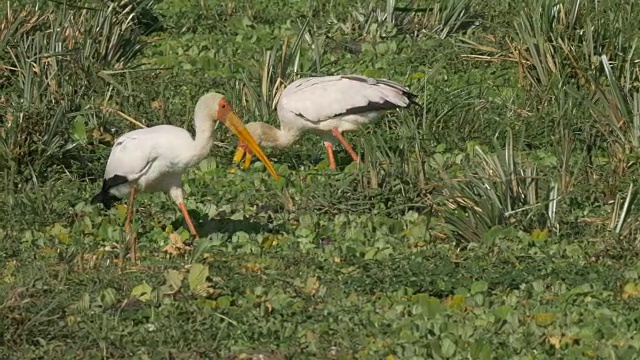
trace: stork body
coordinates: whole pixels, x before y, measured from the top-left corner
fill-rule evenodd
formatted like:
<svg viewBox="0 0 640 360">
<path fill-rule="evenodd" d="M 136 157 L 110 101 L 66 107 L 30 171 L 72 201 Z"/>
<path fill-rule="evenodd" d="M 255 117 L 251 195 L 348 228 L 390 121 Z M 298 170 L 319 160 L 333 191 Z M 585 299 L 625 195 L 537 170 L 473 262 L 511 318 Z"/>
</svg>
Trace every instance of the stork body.
<svg viewBox="0 0 640 360">
<path fill-rule="evenodd" d="M 119 137 L 112 148 L 106 167 L 101 191 L 91 199 L 91 203 L 102 203 L 107 210 L 114 202 L 129 196 L 129 203 L 125 225 L 125 230 L 130 233 L 134 199 L 136 192 L 168 192 L 171 198 L 181 210 L 191 233 L 197 239 L 198 235 L 185 206 L 182 182 L 182 174 L 188 168 L 197 164 L 207 156 L 212 145 L 213 130 L 215 121 L 221 121 L 228 127 L 259 156 L 277 180 L 278 176 L 270 162 L 222 95 L 215 93 L 209 93 L 202 96 L 196 104 L 195 115 L 195 138 L 185 129 L 170 125 L 162 125 L 131 131 Z"/>
<path fill-rule="evenodd" d="M 110 208 L 113 201 L 127 197 L 133 188 L 142 192 L 169 192 L 173 200 L 180 204 L 183 200 L 181 174 L 189 167 L 198 163 L 207 155 L 212 143 L 211 137 L 200 136 L 193 139 L 187 130 L 169 125 L 158 125 L 150 128 L 135 130 L 123 135 L 116 140 L 107 163 L 104 175 L 103 188 L 95 200 L 102 202 L 106 208 Z M 207 128 L 196 133 L 203 135 Z"/>
<path fill-rule="evenodd" d="M 375 79 L 357 75 L 330 76 L 302 78 L 292 83 L 284 89 L 277 105 L 277 113 L 280 124 L 280 130 L 263 122 L 248 123 L 246 127 L 260 145 L 267 147 L 285 148 L 291 145 L 305 132 L 313 133 L 321 138 L 326 148 L 331 168 L 336 168 L 333 152 L 333 147 L 337 140 L 343 145 L 354 161 L 358 162 L 359 158 L 342 134 L 348 132 L 353 132 L 376 119 L 384 111 L 406 107 L 413 103 L 414 94 L 400 84 L 384 79 Z M 233 161 L 239 162 L 246 151 L 245 167 L 249 166 L 251 153 L 246 149 L 246 145 L 240 142 Z"/>
</svg>

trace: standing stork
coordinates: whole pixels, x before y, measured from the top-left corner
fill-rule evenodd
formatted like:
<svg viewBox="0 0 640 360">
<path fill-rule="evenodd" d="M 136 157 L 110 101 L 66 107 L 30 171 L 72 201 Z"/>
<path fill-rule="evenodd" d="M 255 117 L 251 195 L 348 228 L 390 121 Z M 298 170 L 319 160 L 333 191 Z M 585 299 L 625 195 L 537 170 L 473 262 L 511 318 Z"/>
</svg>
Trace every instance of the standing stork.
<svg viewBox="0 0 640 360">
<path fill-rule="evenodd" d="M 411 93 L 406 87 L 387 79 L 377 79 L 356 75 L 339 75 L 335 76 L 312 77 L 302 78 L 292 83 L 284 89 L 277 105 L 277 112 L 280 124 L 280 130 L 263 122 L 248 123 L 246 127 L 260 145 L 267 147 L 285 148 L 289 146 L 305 132 L 311 132 L 321 137 L 326 148 L 331 168 L 336 169 L 333 151 L 335 140 L 339 140 L 355 162 L 359 162 L 358 156 L 341 133 L 356 131 L 362 126 L 373 121 L 384 111 L 400 108 L 405 108 L 412 104 L 416 95 Z M 245 168 L 249 166 L 251 159 L 251 150 L 240 140 L 233 159 L 234 163 L 240 162 L 246 153 Z"/>
<path fill-rule="evenodd" d="M 91 199 L 91 204 L 102 203 L 106 209 L 110 209 L 114 201 L 129 197 L 129 203 L 125 225 L 125 232 L 131 232 L 134 198 L 137 192 L 168 192 L 171 198 L 182 211 L 190 232 L 197 240 L 199 237 L 185 205 L 182 184 L 182 174 L 188 168 L 197 164 L 207 156 L 213 143 L 214 122 L 220 121 L 230 129 L 251 151 L 255 153 L 277 181 L 278 175 L 268 159 L 223 95 L 216 93 L 207 93 L 198 100 L 195 109 L 195 138 L 185 129 L 170 125 L 160 125 L 128 132 L 119 137 L 114 144 L 107 162 L 101 191 Z M 135 237 L 132 237 L 132 256 L 135 262 Z"/>
</svg>

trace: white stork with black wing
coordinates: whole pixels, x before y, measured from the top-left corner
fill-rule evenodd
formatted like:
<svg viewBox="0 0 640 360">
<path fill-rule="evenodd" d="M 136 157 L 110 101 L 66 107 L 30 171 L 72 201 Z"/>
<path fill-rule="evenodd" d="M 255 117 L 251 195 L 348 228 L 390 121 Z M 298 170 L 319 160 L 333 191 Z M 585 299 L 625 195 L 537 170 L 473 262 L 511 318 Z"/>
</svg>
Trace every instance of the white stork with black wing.
<svg viewBox="0 0 640 360">
<path fill-rule="evenodd" d="M 107 210 L 114 202 L 129 197 L 129 203 L 125 225 L 125 231 L 130 232 L 135 194 L 142 192 L 168 192 L 172 200 L 178 205 L 184 216 L 191 234 L 197 239 L 198 234 L 188 213 L 184 200 L 182 181 L 182 175 L 187 168 L 196 165 L 207 156 L 213 142 L 214 124 L 219 121 L 228 127 L 243 143 L 248 144 L 250 151 L 255 152 L 276 180 L 278 179 L 277 173 L 268 159 L 223 95 L 216 93 L 209 93 L 202 96 L 197 103 L 194 116 L 195 128 L 195 138 L 184 128 L 168 125 L 162 125 L 136 130 L 123 134 L 115 142 L 106 165 L 101 190 L 91 199 L 91 203 L 102 203 Z M 132 256 L 135 260 L 135 244 L 134 240 Z"/>
<path fill-rule="evenodd" d="M 289 146 L 305 132 L 311 132 L 321 137 L 326 148 L 331 168 L 336 169 L 333 150 L 336 139 L 341 142 L 354 161 L 359 162 L 358 156 L 343 136 L 342 133 L 355 131 L 374 120 L 384 111 L 400 108 L 405 108 L 414 102 L 415 95 L 405 87 L 387 79 L 377 79 L 356 75 L 340 75 L 336 76 L 311 77 L 302 78 L 292 83 L 284 89 L 277 105 L 277 112 L 280 124 L 280 129 L 262 122 L 254 122 L 246 124 L 247 129 L 261 146 L 268 147 L 284 148 Z M 251 150 L 240 140 L 233 160 L 237 164 L 246 153 L 245 167 L 249 166 L 251 158 Z"/>
</svg>

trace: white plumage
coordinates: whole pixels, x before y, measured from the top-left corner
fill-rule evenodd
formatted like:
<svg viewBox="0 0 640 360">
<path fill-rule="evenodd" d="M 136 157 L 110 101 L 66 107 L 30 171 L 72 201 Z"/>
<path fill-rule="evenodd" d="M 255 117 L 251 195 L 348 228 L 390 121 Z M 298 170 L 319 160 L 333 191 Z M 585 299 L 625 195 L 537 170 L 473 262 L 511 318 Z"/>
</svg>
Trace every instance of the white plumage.
<svg viewBox="0 0 640 360">
<path fill-rule="evenodd" d="M 187 130 L 171 125 L 162 125 L 131 131 L 119 137 L 112 148 L 105 170 L 102 190 L 92 198 L 91 203 L 102 203 L 107 209 L 111 207 L 113 202 L 129 195 L 129 204 L 125 229 L 129 233 L 135 194 L 139 192 L 167 192 L 182 211 L 190 231 L 197 239 L 198 235 L 186 209 L 182 185 L 182 174 L 187 168 L 197 164 L 206 157 L 212 145 L 214 122 L 221 121 L 228 127 L 259 156 L 276 179 L 278 175 L 269 161 L 224 97 L 216 93 L 209 93 L 202 96 L 196 104 L 194 120 L 195 124 L 195 138 Z"/>
<path fill-rule="evenodd" d="M 189 132 L 184 129 L 169 125 L 161 125 L 150 128 L 135 130 L 125 134 L 116 140 L 105 169 L 104 179 L 108 179 L 118 175 L 127 177 L 127 183 L 110 188 L 110 193 L 119 198 L 129 195 L 132 184 L 136 186 L 137 190 L 150 192 L 161 191 L 169 191 L 175 189 L 171 195 L 172 199 L 178 203 L 183 201 L 181 191 L 181 176 L 185 169 L 198 163 L 206 156 L 211 145 L 210 140 L 198 139 L 194 140 Z"/>
<path fill-rule="evenodd" d="M 340 141 L 355 161 L 359 161 L 358 157 L 341 133 L 356 131 L 362 126 L 373 121 L 383 111 L 406 107 L 413 103 L 414 94 L 400 84 L 384 79 L 377 79 L 356 75 L 331 76 L 302 78 L 292 83 L 284 89 L 277 105 L 277 112 L 280 125 L 280 130 L 263 122 L 248 123 L 246 127 L 261 146 L 283 148 L 289 146 L 305 132 L 311 132 L 321 137 L 326 148 L 331 167 L 336 168 L 332 150 L 336 139 Z M 245 166 L 249 165 L 251 153 L 246 150 L 246 145 L 240 142 L 233 161 L 238 163 L 246 152 Z"/>
</svg>

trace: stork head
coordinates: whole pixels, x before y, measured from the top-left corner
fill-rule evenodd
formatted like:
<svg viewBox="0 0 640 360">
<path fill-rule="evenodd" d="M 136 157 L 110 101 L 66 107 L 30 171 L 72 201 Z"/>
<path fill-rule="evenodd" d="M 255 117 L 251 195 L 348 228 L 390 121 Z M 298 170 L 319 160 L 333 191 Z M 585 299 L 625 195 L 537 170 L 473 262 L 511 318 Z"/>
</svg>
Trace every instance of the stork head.
<svg viewBox="0 0 640 360">
<path fill-rule="evenodd" d="M 291 145 L 298 137 L 299 133 L 295 131 L 284 131 L 264 122 L 252 122 L 246 124 L 246 128 L 255 139 L 260 146 L 266 147 L 285 148 Z M 246 144 L 239 140 L 233 160 L 234 163 L 239 163 L 246 154 L 244 167 L 248 168 L 251 161 L 251 151 Z"/>
<path fill-rule="evenodd" d="M 251 152 L 255 153 L 257 157 L 261 160 L 267 169 L 277 181 L 279 177 L 273 166 L 254 138 L 245 126 L 243 122 L 238 116 L 224 96 L 218 93 L 212 92 L 204 95 L 199 99 L 196 105 L 196 123 L 205 119 L 209 122 L 221 122 L 227 127 L 238 137 L 241 142 L 245 144 Z"/>
</svg>

